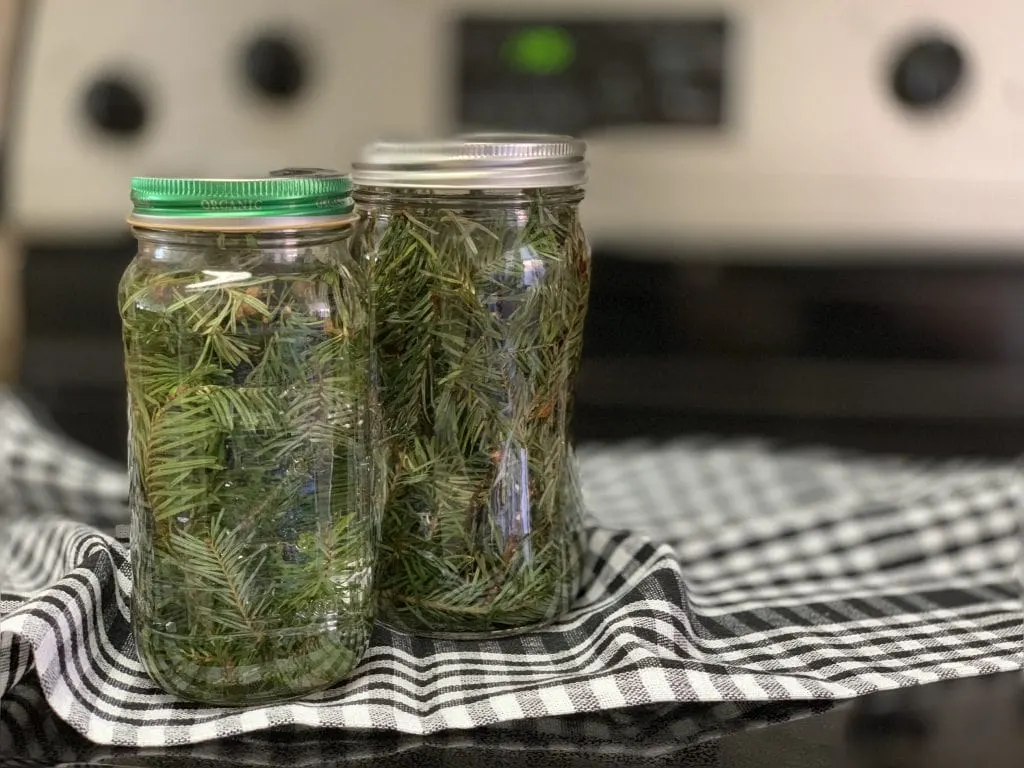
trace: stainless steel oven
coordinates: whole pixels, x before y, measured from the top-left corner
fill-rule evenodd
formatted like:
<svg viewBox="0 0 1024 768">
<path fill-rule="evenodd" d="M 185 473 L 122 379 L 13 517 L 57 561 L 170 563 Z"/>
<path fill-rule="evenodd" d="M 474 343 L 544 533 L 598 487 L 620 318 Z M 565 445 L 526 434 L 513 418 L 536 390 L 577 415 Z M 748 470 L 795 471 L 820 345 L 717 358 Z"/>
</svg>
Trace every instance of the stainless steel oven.
<svg viewBox="0 0 1024 768">
<path fill-rule="evenodd" d="M 131 249 L 123 234 L 128 177 L 134 173 L 235 174 L 285 165 L 346 166 L 360 144 L 378 135 L 424 136 L 463 128 L 566 131 L 588 138 L 593 176 L 583 214 L 595 248 L 595 284 L 577 421 L 582 437 L 703 429 L 950 451 L 1015 452 L 1024 444 L 1024 328 L 1019 315 L 1024 239 L 1024 84 L 1016 32 L 1024 25 L 1024 6 L 1005 0 L 836 0 L 647 0 L 614 4 L 591 0 L 483 0 L 296 0 L 285 5 L 271 0 L 95 0 L 87 5 L 41 0 L 34 4 L 18 71 L 5 176 L 8 211 L 28 242 L 24 384 L 108 453 L 124 442 L 113 283 Z"/>
</svg>

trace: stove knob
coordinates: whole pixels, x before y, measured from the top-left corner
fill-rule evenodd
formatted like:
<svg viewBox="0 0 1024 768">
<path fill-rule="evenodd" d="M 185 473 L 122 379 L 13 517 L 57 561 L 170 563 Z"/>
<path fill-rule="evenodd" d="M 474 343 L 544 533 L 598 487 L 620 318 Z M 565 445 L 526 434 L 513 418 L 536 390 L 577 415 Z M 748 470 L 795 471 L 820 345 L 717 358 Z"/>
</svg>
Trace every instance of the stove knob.
<svg viewBox="0 0 1024 768">
<path fill-rule="evenodd" d="M 304 62 L 295 43 L 281 36 L 263 36 L 249 43 L 244 55 L 245 74 L 251 86 L 266 97 L 279 100 L 294 98 L 303 88 L 306 77 Z"/>
<path fill-rule="evenodd" d="M 96 80 L 89 86 L 85 94 L 84 103 L 85 112 L 90 122 L 102 132 L 125 138 L 140 132 L 146 123 L 146 106 L 142 97 L 133 85 L 117 77 L 105 77 Z"/>
<path fill-rule="evenodd" d="M 914 109 L 935 108 L 951 96 L 963 78 L 965 67 L 964 56 L 954 44 L 941 38 L 928 38 L 918 40 L 906 47 L 898 56 L 893 70 L 892 85 L 896 97 L 904 106 Z"/>
</svg>

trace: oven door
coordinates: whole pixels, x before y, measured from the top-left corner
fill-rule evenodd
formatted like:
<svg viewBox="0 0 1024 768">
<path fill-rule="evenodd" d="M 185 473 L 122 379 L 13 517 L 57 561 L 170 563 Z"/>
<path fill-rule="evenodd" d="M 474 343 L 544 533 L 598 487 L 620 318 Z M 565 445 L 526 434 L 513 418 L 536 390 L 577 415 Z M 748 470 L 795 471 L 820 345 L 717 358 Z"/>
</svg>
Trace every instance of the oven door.
<svg viewBox="0 0 1024 768">
<path fill-rule="evenodd" d="M 819 262 L 787 265 L 784 255 L 746 257 L 737 253 L 727 267 L 675 254 L 662 260 L 604 253 L 595 255 L 593 296 L 586 337 L 586 357 L 579 383 L 577 429 L 582 437 L 597 439 L 707 431 L 723 434 L 764 434 L 784 439 L 849 445 L 879 450 L 936 454 L 1017 455 L 1024 447 L 1024 272 L 1005 253 L 988 260 L 976 253 L 900 255 L 897 266 L 884 254 L 873 252 L 833 253 Z M 738 266 L 768 261 L 775 266 Z"/>
</svg>

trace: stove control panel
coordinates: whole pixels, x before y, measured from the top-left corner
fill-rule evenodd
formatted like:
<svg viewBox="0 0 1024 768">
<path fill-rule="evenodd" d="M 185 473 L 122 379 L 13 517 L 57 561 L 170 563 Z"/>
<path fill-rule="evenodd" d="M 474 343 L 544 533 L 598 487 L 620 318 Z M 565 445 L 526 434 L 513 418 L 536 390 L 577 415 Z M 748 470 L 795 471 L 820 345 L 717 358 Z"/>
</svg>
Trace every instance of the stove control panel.
<svg viewBox="0 0 1024 768">
<path fill-rule="evenodd" d="M 458 24 L 459 119 L 465 126 L 550 131 L 577 135 L 614 126 L 647 125 L 710 128 L 721 127 L 726 120 L 728 24 L 724 18 L 688 19 L 670 16 L 639 21 L 630 17 L 583 21 L 572 18 L 493 19 L 472 16 L 462 19 Z"/>
<path fill-rule="evenodd" d="M 428 137 L 459 130 L 566 131 L 588 139 L 591 174 L 583 215 L 595 246 L 664 254 L 679 249 L 706 259 L 826 259 L 831 252 L 882 245 L 889 261 L 905 253 L 959 253 L 976 247 L 1017 258 L 1024 243 L 1024 153 L 1024 69 L 1020 64 L 1019 30 L 1024 28 L 1024 4 L 1013 0 L 641 0 L 612 4 L 602 0 L 311 0 L 89 0 L 36 0 L 19 51 L 5 150 L 4 197 L 7 214 L 27 239 L 69 242 L 124 236 L 128 177 L 141 174 L 238 175 L 286 166 L 347 167 L 362 144 L 376 137 Z"/>
</svg>

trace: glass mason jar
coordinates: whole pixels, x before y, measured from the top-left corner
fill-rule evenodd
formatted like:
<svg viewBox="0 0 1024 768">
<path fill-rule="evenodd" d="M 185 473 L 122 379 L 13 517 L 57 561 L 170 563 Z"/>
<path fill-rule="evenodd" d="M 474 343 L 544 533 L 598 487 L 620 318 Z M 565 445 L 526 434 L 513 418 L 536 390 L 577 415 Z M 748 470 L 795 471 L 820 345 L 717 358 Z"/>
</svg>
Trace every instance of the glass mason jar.
<svg viewBox="0 0 1024 768">
<path fill-rule="evenodd" d="M 236 180 L 136 178 L 132 183 L 133 212 L 129 219 L 139 251 L 124 273 L 119 290 L 128 395 L 130 497 L 134 591 L 131 616 L 140 660 L 156 682 L 168 692 L 209 704 L 249 704 L 287 699 L 330 686 L 351 672 L 366 649 L 375 613 L 373 589 L 383 495 L 378 407 L 372 362 L 372 315 L 367 275 L 349 254 L 354 221 L 348 176 L 317 174 Z"/>
<path fill-rule="evenodd" d="M 550 623 L 568 608 L 580 587 L 583 546 L 583 511 L 569 429 L 590 281 L 590 250 L 577 214 L 585 178 L 584 142 L 559 136 L 479 135 L 428 143 L 378 143 L 367 147 L 353 171 L 354 195 L 360 216 L 359 253 L 372 267 L 383 416 L 390 441 L 388 500 L 385 506 L 379 579 L 379 611 L 382 621 L 401 630 L 437 636 L 465 637 L 513 634 Z"/>
</svg>

